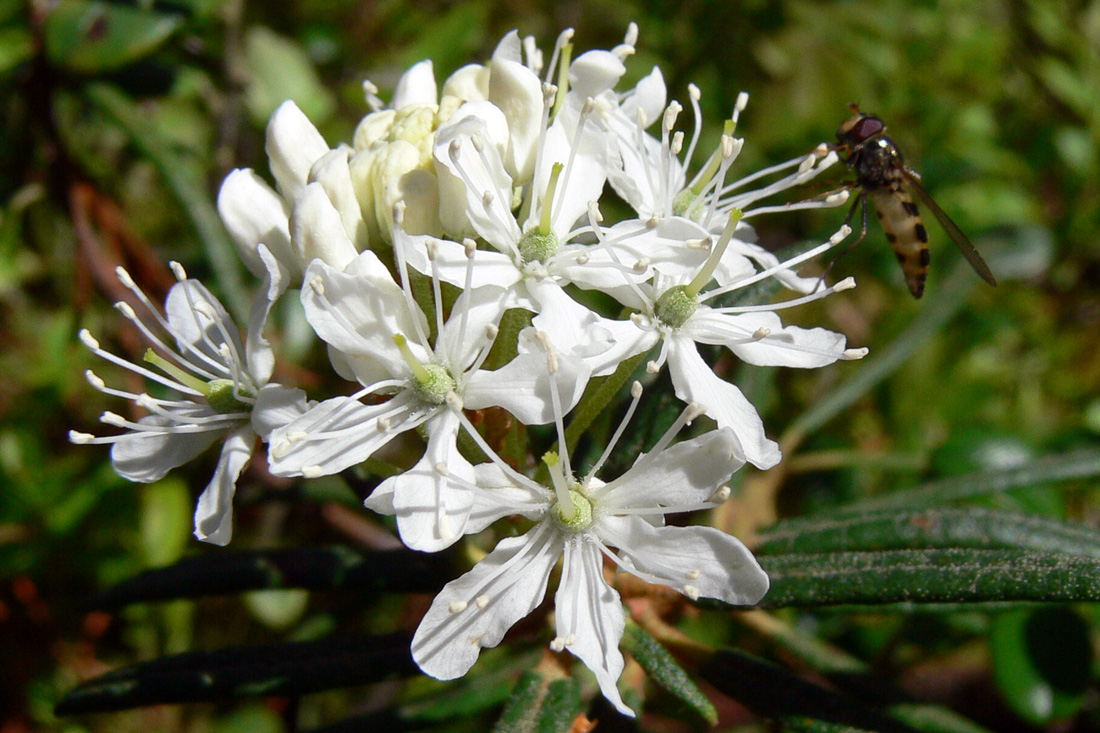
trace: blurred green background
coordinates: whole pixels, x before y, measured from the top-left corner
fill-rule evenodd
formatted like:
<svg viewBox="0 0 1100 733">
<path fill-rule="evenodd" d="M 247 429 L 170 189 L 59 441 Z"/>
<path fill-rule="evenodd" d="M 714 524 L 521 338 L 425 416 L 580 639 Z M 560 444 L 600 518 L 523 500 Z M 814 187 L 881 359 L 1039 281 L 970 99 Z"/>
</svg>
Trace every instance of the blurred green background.
<svg viewBox="0 0 1100 733">
<path fill-rule="evenodd" d="M 952 289 L 948 275 L 965 263 L 931 222 L 932 269 L 923 301 L 912 301 L 880 230 L 873 222 L 865 242 L 835 266 L 833 276 L 855 275 L 860 287 L 790 313 L 798 323 L 829 326 L 878 354 L 929 309 L 948 308 L 940 324 L 895 371 L 834 419 L 809 431 L 789 460 L 779 500 L 780 514 L 791 515 L 979 468 L 1012 466 L 1031 457 L 1100 443 L 1100 3 L 990 0 L 666 2 L 477 2 L 180 0 L 143 2 L 6 0 L 0 4 L 0 612 L 0 731 L 278 731 L 338 720 L 358 707 L 362 695 L 335 693 L 308 698 L 292 711 L 274 701 L 158 708 L 68 720 L 54 719 L 51 706 L 73 684 L 118 665 L 190 649 L 323 634 L 345 616 L 304 594 L 135 606 L 113 615 L 83 610 L 83 598 L 140 570 L 218 549 L 201 546 L 190 535 L 194 499 L 209 477 L 213 455 L 151 486 L 131 484 L 113 475 L 106 448 L 70 446 L 67 430 L 96 432 L 99 413 L 122 406 L 92 390 L 81 375 L 94 361 L 75 336 L 83 326 L 123 352 L 139 343 L 110 306 L 120 295 L 112 267 L 123 262 L 157 300 L 172 283 L 164 263 L 177 259 L 232 306 L 246 304 L 253 288 L 212 208 L 221 180 L 234 167 L 251 167 L 268 176 L 262 138 L 267 117 L 283 99 L 293 98 L 333 145 L 348 140 L 366 109 L 361 82 L 373 80 L 385 100 L 402 70 L 424 58 L 434 59 L 437 81 L 467 62 L 486 60 L 500 37 L 514 27 L 549 48 L 560 29 L 575 26 L 577 51 L 615 46 L 632 20 L 642 31 L 628 80 L 661 66 L 673 97 L 685 99 L 689 82 L 699 85 L 711 142 L 740 90 L 751 95 L 737 132 L 747 141 L 734 171 L 747 173 L 803 153 L 833 137 L 850 101 L 881 117 L 930 192 L 984 253 L 1002 284 L 992 290 L 970 273 Z M 983 704 L 967 711 L 992 728 L 1096 725 L 1096 687 L 1059 707 L 1027 707 L 1034 689 L 993 670 L 989 619 L 805 616 L 801 628 L 871 658 L 891 643 L 895 676 L 950 704 L 978 692 Z M 346 489 L 328 495 L 271 497 L 269 477 L 243 479 L 234 546 L 257 547 L 348 541 L 364 523 Z M 862 365 L 857 362 L 801 373 L 752 370 L 744 378 L 771 434 L 777 437 Z M 991 504 L 1095 524 L 1100 520 L 1095 486 L 1081 482 L 1000 495 Z M 844 209 L 779 214 L 756 222 L 763 244 L 775 249 L 824 239 L 842 223 Z M 291 303 L 282 310 L 280 352 L 302 368 L 282 375 L 308 389 L 328 379 Z M 373 613 L 373 623 L 407 628 L 400 599 Z"/>
</svg>

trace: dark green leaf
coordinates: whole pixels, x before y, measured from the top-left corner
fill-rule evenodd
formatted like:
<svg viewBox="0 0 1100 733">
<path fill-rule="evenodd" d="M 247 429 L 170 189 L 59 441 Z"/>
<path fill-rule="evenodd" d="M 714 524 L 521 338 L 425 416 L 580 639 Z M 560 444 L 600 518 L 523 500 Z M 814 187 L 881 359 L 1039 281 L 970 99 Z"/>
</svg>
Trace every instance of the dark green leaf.
<svg viewBox="0 0 1100 733">
<path fill-rule="evenodd" d="M 712 703 L 698 688 L 669 652 L 654 638 L 647 631 L 629 620 L 620 646 L 632 655 L 654 682 L 686 704 L 712 726 L 718 723 L 717 711 Z"/>
<path fill-rule="evenodd" d="M 727 649 L 718 652 L 704 662 L 700 670 L 701 675 L 719 690 L 760 715 L 776 719 L 795 729 L 828 731 L 845 730 L 861 730 L 895 732 L 907 732 L 913 729 L 878 712 L 855 698 L 807 681 L 780 667 L 738 651 Z"/>
<path fill-rule="evenodd" d="M 550 675 L 539 670 L 531 670 L 522 675 L 504 709 L 494 729 L 495 733 L 552 733 L 569 729 L 572 721 L 581 710 L 581 705 L 579 684 L 572 678 Z"/>
<path fill-rule="evenodd" d="M 994 676 L 1006 701 L 1021 718 L 1037 726 L 1072 717 L 1082 708 L 1090 682 L 1093 659 L 1089 626 L 1080 616 L 1068 608 L 1023 609 L 995 615 L 992 620 L 990 639 Z"/>
<path fill-rule="evenodd" d="M 417 669 L 411 657 L 408 634 L 398 633 L 393 635 L 330 639 L 322 641 L 276 644 L 180 654 L 115 670 L 83 684 L 66 694 L 56 706 L 55 712 L 58 716 L 127 709 L 149 705 L 221 700 L 249 696 L 296 696 L 322 690 L 366 684 L 397 675 L 412 675 Z"/>
<path fill-rule="evenodd" d="M 1082 450 L 1063 454 L 1046 456 L 1021 466 L 1002 470 L 984 471 L 949 478 L 909 490 L 896 492 L 880 498 L 861 501 L 850 506 L 830 510 L 834 512 L 865 512 L 904 507 L 915 508 L 947 503 L 1039 484 L 1100 475 L 1100 450 Z"/>
<path fill-rule="evenodd" d="M 337 547 L 230 552 L 217 551 L 186 559 L 172 566 L 148 571 L 117 585 L 96 597 L 88 605 L 93 608 L 114 609 L 131 603 L 236 593 L 252 590 L 294 588 L 317 590 L 337 589 L 362 591 L 435 592 L 451 577 L 446 555 L 432 555 L 402 549 L 359 554 Z"/>
<path fill-rule="evenodd" d="M 134 62 L 155 50 L 182 25 L 182 17 L 115 3 L 108 3 L 95 0 L 64 0 L 50 11 L 45 20 L 43 30 L 45 54 L 51 63 L 73 72 L 90 74 L 116 70 Z"/>
<path fill-rule="evenodd" d="M 861 605 L 998 602 L 1067 602 L 1100 600 L 1100 585 L 1096 581 L 1098 562 L 1094 559 L 1055 554 L 1012 550 L 937 549 L 778 555 L 759 557 L 773 584 L 761 605 L 768 607 L 802 606 L 811 607 L 845 604 Z"/>
<path fill-rule="evenodd" d="M 1037 516 L 1021 515 L 974 507 L 878 512 L 872 514 L 782 521 L 761 534 L 762 543 L 755 548 L 756 555 L 920 549 L 976 548 L 981 549 L 1018 549 L 1086 556 L 1100 559 L 1100 533 L 1085 526 Z"/>
<path fill-rule="evenodd" d="M 20 27 L 0 28 L 0 78 L 21 64 L 28 62 L 33 58 L 35 50 L 34 38 L 28 29 Z"/>
</svg>

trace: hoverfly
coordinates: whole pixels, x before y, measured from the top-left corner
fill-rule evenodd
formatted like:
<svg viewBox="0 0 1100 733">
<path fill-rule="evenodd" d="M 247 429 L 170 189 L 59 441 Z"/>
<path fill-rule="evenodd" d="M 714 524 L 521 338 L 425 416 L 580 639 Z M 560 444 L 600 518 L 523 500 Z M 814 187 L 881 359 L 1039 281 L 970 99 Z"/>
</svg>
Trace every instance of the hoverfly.
<svg viewBox="0 0 1100 733">
<path fill-rule="evenodd" d="M 921 218 L 919 209 L 909 191 L 931 210 L 943 228 L 976 272 L 986 282 L 995 287 L 996 281 L 988 266 L 964 233 L 941 209 L 919 183 L 919 174 L 905 166 L 897 146 L 886 134 L 886 127 L 878 117 L 859 112 L 857 105 L 849 104 L 853 114 L 837 131 L 837 149 L 846 153 L 845 163 L 849 165 L 857 180 L 851 185 L 859 191 L 845 222 L 850 222 L 857 206 L 862 203 L 862 228 L 857 244 L 865 237 L 867 229 L 867 198 L 871 200 L 889 243 L 896 255 L 905 276 L 908 289 L 916 299 L 922 296 L 930 260 L 927 232 Z"/>
</svg>

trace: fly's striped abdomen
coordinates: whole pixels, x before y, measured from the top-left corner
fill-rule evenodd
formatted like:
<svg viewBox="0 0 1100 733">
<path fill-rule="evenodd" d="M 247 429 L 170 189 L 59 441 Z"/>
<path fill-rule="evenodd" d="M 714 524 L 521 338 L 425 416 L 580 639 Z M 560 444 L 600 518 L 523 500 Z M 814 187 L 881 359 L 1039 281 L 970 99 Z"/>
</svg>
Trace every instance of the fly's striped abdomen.
<svg viewBox="0 0 1100 733">
<path fill-rule="evenodd" d="M 930 260 L 928 237 L 917 206 L 908 193 L 899 186 L 865 192 L 871 199 L 889 244 L 894 251 L 905 275 L 908 288 L 914 297 L 920 298 L 923 293 Z"/>
</svg>

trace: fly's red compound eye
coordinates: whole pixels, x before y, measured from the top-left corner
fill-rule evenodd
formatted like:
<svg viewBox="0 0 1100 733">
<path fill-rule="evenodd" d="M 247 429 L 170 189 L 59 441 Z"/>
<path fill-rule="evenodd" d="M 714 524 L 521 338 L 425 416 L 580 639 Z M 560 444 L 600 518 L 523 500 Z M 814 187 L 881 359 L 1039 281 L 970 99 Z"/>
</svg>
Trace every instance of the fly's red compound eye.
<svg viewBox="0 0 1100 733">
<path fill-rule="evenodd" d="M 856 123 L 849 134 L 855 143 L 858 143 L 868 139 L 880 133 L 886 128 L 880 119 L 876 117 L 868 115 L 864 115 Z"/>
</svg>

